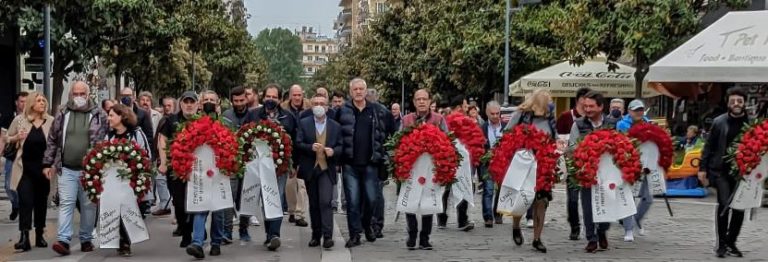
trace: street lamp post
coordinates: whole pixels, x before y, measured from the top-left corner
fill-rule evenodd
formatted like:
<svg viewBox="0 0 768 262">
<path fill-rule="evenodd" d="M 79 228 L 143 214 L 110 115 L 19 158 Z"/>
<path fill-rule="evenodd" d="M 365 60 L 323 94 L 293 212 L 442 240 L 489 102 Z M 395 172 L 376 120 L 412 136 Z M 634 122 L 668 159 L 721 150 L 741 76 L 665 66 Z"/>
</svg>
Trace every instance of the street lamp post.
<svg viewBox="0 0 768 262">
<path fill-rule="evenodd" d="M 50 50 L 51 42 L 50 29 L 51 11 L 50 4 L 46 4 L 44 8 L 44 47 L 43 61 L 44 65 L 43 74 L 43 93 L 47 100 L 52 102 L 51 89 L 51 55 L 51 48 Z"/>
<path fill-rule="evenodd" d="M 504 81 L 503 92 L 504 96 L 503 101 L 503 106 L 508 108 L 509 102 L 509 92 L 508 88 L 509 84 L 509 60 L 510 28 L 510 20 L 511 4 L 511 0 L 506 0 L 505 19 L 506 17 L 505 30 L 505 41 L 504 64 Z"/>
</svg>

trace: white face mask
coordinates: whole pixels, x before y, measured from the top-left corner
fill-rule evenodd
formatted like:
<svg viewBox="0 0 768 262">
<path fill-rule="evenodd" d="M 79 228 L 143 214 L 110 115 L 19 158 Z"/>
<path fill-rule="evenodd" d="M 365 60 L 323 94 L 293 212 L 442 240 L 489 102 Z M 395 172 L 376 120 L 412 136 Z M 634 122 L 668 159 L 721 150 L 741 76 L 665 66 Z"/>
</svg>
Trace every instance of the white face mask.
<svg viewBox="0 0 768 262">
<path fill-rule="evenodd" d="M 312 106 L 312 111 L 315 117 L 320 118 L 324 117 L 326 112 L 325 108 L 321 106 L 314 106 L 313 108 Z"/>
<path fill-rule="evenodd" d="M 73 100 L 74 105 L 79 108 L 86 106 L 87 102 L 86 98 L 82 97 L 74 97 Z"/>
</svg>

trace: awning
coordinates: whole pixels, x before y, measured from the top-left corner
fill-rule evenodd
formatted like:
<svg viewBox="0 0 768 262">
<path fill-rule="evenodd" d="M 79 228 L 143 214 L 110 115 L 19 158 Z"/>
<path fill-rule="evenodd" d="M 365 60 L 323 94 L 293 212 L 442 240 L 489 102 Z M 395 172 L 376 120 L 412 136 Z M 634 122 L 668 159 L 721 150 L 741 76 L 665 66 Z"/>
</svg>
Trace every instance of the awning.
<svg viewBox="0 0 768 262">
<path fill-rule="evenodd" d="M 606 97 L 613 97 L 630 98 L 635 97 L 635 68 L 626 65 L 618 64 L 619 68 L 613 72 L 608 71 L 608 66 L 605 61 L 586 61 L 582 66 L 576 66 L 572 65 L 567 61 L 556 64 L 549 67 L 525 76 L 510 85 L 510 96 L 516 96 L 521 97 L 533 92 L 536 88 L 543 88 L 549 90 L 553 97 L 575 97 L 576 92 L 579 88 L 586 87 L 602 92 Z M 660 95 L 655 91 L 644 86 L 643 93 L 643 97 L 649 97 Z"/>
<path fill-rule="evenodd" d="M 730 12 L 652 65 L 646 77 L 646 82 L 768 82 L 768 11 L 746 11 L 744 12 Z"/>
</svg>

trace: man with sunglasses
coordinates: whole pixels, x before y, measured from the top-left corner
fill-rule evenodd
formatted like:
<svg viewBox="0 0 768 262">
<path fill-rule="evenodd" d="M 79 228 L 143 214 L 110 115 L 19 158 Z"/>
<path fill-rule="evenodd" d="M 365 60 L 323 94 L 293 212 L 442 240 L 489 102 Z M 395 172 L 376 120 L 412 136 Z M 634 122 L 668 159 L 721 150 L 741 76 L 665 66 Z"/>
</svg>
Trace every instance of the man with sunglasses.
<svg viewBox="0 0 768 262">
<path fill-rule="evenodd" d="M 742 258 L 742 254 L 735 245 L 744 220 L 744 210 L 731 210 L 729 206 L 737 185 L 736 176 L 732 172 L 737 172 L 731 168 L 730 162 L 724 160 L 727 150 L 739 134 L 743 126 L 750 121 L 745 109 L 746 93 L 742 88 L 730 88 L 727 93 L 728 112 L 715 118 L 702 153 L 700 168 L 698 178 L 704 186 L 710 185 L 716 189 L 718 203 L 716 217 L 716 232 L 717 240 L 716 253 L 717 257 L 723 258 L 726 254 Z"/>
</svg>

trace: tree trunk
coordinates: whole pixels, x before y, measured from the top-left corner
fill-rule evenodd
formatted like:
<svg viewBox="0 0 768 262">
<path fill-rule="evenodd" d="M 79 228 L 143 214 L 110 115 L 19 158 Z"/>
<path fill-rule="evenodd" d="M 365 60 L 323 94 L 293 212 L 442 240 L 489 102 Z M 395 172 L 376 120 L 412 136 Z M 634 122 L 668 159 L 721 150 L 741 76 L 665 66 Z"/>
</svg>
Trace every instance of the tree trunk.
<svg viewBox="0 0 768 262">
<path fill-rule="evenodd" d="M 119 62 L 116 62 L 115 65 L 115 70 L 114 74 L 115 80 L 115 91 L 114 93 L 116 98 L 120 94 L 122 86 L 121 85 L 122 66 L 121 65 Z"/>
<path fill-rule="evenodd" d="M 635 94 L 635 98 L 642 99 L 643 82 L 644 78 L 647 74 L 649 65 L 648 65 L 647 61 L 643 56 L 639 54 L 640 50 L 635 50 L 635 54 L 636 70 L 634 75 L 635 77 L 635 87 L 636 91 Z"/>
<path fill-rule="evenodd" d="M 66 64 L 63 58 L 55 57 L 52 67 L 52 92 L 52 100 L 50 104 L 50 108 L 52 115 L 55 115 L 60 105 L 61 105 L 64 88 L 63 79 L 64 81 L 65 67 Z"/>
</svg>

